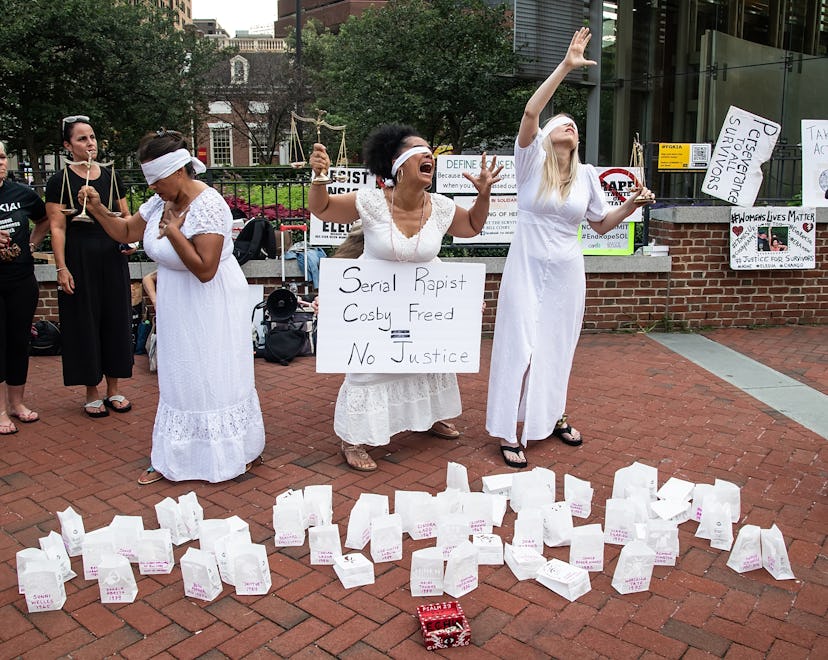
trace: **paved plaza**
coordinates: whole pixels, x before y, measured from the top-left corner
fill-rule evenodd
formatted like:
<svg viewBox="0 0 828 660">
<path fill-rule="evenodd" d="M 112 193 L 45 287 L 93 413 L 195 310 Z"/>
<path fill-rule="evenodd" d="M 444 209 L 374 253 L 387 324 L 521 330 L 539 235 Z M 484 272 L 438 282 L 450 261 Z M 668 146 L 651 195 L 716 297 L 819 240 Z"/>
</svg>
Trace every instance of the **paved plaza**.
<svg viewBox="0 0 828 660">
<path fill-rule="evenodd" d="M 435 652 L 424 650 L 415 607 L 452 598 L 413 598 L 409 590 L 410 551 L 434 544 L 405 537 L 403 561 L 377 564 L 375 584 L 346 591 L 330 566 L 310 566 L 308 547 L 274 548 L 271 509 L 278 493 L 314 484 L 333 484 L 334 516 L 344 536 L 351 507 L 362 492 L 393 496 L 395 490 L 443 491 L 449 460 L 466 465 L 472 490 L 481 490 L 481 476 L 509 472 L 484 428 L 490 340 L 484 340 L 481 373 L 459 376 L 464 411 L 457 423 L 463 434 L 457 442 L 418 433 L 399 434 L 388 447 L 372 451 L 380 470 L 363 474 L 346 468 L 331 425 L 341 375 L 315 373 L 314 358 L 300 358 L 287 367 L 256 360 L 256 377 L 267 434 L 263 465 L 230 482 L 214 485 L 200 482 L 136 484 L 140 471 L 147 467 L 157 396 L 156 377 L 148 372 L 146 356 L 136 356 L 135 376 L 122 384 L 135 409 L 95 421 L 82 414 L 83 390 L 62 387 L 59 357 L 32 358 L 27 401 L 43 418 L 2 439 L 0 462 L 0 658 L 205 657 L 378 658 L 642 658 L 647 657 L 828 658 L 827 443 L 818 418 L 828 409 L 793 413 L 797 399 L 812 408 L 828 395 L 828 327 L 715 330 L 704 337 L 788 378 L 791 410 L 723 373 L 716 373 L 645 334 L 587 334 L 582 337 L 575 359 L 568 404 L 569 420 L 585 435 L 584 446 L 572 449 L 553 439 L 529 445 L 529 465 L 549 467 L 559 476 L 557 498 L 562 500 L 564 473 L 591 481 L 595 491 L 591 518 L 574 523 L 602 523 L 616 470 L 637 461 L 659 468 L 659 486 L 672 476 L 701 484 L 726 479 L 741 487 L 741 519 L 737 525 L 780 526 L 797 580 L 776 581 L 763 569 L 740 575 L 725 566 L 729 555 L 694 537 L 695 521 L 680 525 L 681 552 L 676 567 L 656 567 L 648 592 L 620 596 L 610 585 L 621 546 L 606 545 L 604 572 L 591 573 L 591 591 L 571 604 L 533 580 L 518 581 L 507 566 L 481 566 L 479 587 L 459 599 L 472 627 L 472 646 Z M 134 604 L 101 605 L 98 583 L 84 580 L 80 556 L 72 560 L 78 576 L 66 584 L 67 600 L 62 611 L 29 614 L 18 590 L 14 554 L 59 527 L 55 512 L 71 506 L 82 515 L 87 531 L 109 524 L 115 514 L 142 516 L 146 528 L 157 528 L 154 505 L 166 496 L 175 497 L 193 490 L 209 519 L 237 515 L 249 523 L 253 542 L 266 544 L 274 587 L 266 596 L 236 596 L 230 585 L 211 603 L 184 597 L 179 565 L 167 576 L 137 576 L 139 592 Z M 510 542 L 515 518 L 510 510 L 496 532 Z M 545 557 L 568 560 L 568 548 L 545 548 Z M 176 547 L 176 560 L 197 542 Z"/>
</svg>

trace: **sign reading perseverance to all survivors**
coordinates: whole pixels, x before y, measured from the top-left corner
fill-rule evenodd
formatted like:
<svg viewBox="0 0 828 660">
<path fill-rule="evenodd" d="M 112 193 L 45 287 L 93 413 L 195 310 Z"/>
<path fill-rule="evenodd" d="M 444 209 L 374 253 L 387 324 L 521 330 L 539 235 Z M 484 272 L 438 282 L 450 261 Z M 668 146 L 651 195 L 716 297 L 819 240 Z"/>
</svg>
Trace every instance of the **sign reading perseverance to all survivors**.
<svg viewBox="0 0 828 660">
<path fill-rule="evenodd" d="M 324 259 L 320 263 L 319 314 L 316 368 L 319 373 L 388 373 L 441 372 L 476 373 L 479 369 L 483 294 L 485 275 L 485 264 L 428 262 L 424 263 L 398 263 L 378 260 Z"/>
<path fill-rule="evenodd" d="M 329 173 L 332 179 L 331 183 L 327 184 L 329 194 L 341 194 L 355 191 L 362 188 L 376 188 L 376 178 L 365 168 L 345 168 L 331 167 Z M 350 224 L 323 221 L 314 215 L 310 215 L 310 241 L 311 245 L 326 246 L 340 245 L 346 238 L 350 229 Z"/>
<path fill-rule="evenodd" d="M 780 125 L 776 123 L 730 105 L 722 127 L 702 185 L 702 191 L 710 195 L 739 206 L 751 207 L 755 201 L 763 179 L 760 165 L 770 158 L 780 132 Z"/>
<path fill-rule="evenodd" d="M 814 207 L 753 207 L 753 208 L 731 208 L 730 237 L 730 264 L 732 269 L 739 270 L 768 269 L 812 269 L 816 267 L 815 256 L 816 212 Z"/>
</svg>

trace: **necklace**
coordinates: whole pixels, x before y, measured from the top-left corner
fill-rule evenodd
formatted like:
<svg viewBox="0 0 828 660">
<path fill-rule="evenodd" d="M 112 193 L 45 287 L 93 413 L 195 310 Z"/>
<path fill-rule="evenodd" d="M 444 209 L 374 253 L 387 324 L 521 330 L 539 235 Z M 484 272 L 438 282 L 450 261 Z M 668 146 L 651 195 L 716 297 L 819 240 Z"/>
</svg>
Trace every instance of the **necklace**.
<svg viewBox="0 0 828 660">
<path fill-rule="evenodd" d="M 395 260 L 399 262 L 411 261 L 398 255 L 394 243 L 394 229 L 396 225 L 393 214 L 394 206 L 394 199 L 395 187 L 391 187 L 391 196 L 389 212 L 391 218 L 390 229 L 390 240 L 392 253 Z M 410 256 L 413 257 L 417 254 L 421 238 L 424 221 L 427 196 L 424 190 L 423 195 L 423 201 L 419 223 L 419 228 L 417 234 L 417 240 L 413 250 Z"/>
</svg>

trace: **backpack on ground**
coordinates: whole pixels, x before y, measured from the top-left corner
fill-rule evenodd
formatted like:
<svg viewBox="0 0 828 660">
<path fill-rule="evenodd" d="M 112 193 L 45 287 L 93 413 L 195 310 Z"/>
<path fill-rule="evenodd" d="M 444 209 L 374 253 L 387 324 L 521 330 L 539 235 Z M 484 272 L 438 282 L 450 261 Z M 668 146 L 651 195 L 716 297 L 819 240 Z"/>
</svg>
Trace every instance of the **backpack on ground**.
<svg viewBox="0 0 828 660">
<path fill-rule="evenodd" d="M 269 258 L 274 259 L 277 255 L 277 247 L 274 226 L 265 216 L 258 216 L 248 221 L 240 232 L 234 243 L 233 253 L 240 265 L 252 259 L 255 260 Z"/>
<path fill-rule="evenodd" d="M 31 327 L 31 336 L 29 348 L 29 354 L 35 356 L 49 356 L 61 354 L 61 335 L 59 327 L 53 322 L 46 320 L 40 320 L 33 323 Z"/>
<path fill-rule="evenodd" d="M 264 357 L 266 361 L 287 365 L 297 356 L 313 355 L 315 351 L 315 333 L 316 327 L 315 316 L 312 310 L 300 310 L 298 301 L 295 295 L 287 289 L 276 289 L 268 297 L 266 301 L 258 304 L 254 309 L 254 316 L 257 309 L 264 308 L 264 316 L 262 322 L 261 345 L 254 345 L 256 357 Z"/>
</svg>

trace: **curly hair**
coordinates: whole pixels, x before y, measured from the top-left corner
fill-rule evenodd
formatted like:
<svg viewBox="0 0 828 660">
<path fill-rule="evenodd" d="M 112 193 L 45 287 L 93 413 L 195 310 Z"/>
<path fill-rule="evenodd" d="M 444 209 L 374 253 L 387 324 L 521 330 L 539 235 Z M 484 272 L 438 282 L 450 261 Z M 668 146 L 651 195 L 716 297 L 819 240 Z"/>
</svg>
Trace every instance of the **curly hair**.
<svg viewBox="0 0 828 660">
<path fill-rule="evenodd" d="M 411 137 L 422 137 L 412 126 L 395 124 L 390 124 L 377 127 L 366 139 L 363 146 L 363 155 L 368 169 L 374 174 L 386 178 L 391 178 L 391 172 L 393 161 L 402 149 L 407 139 Z"/>
</svg>

